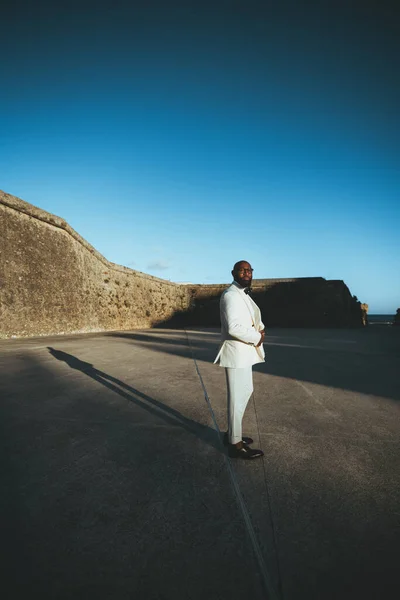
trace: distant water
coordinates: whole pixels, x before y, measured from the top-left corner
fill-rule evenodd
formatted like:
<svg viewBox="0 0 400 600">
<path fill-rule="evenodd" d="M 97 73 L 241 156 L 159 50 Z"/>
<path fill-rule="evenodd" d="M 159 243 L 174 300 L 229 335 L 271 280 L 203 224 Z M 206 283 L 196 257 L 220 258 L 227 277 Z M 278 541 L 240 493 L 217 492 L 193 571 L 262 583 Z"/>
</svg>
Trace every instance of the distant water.
<svg viewBox="0 0 400 600">
<path fill-rule="evenodd" d="M 392 324 L 394 320 L 394 315 L 382 314 L 368 314 L 368 321 L 369 325 L 392 325 Z"/>
</svg>

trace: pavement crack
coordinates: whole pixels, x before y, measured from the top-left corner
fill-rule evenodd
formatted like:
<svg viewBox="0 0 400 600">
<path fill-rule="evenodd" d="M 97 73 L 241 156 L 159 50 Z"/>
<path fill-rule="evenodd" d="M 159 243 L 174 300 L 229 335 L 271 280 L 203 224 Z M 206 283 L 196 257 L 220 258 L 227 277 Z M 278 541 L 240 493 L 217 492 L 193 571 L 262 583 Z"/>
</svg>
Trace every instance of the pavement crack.
<svg viewBox="0 0 400 600">
<path fill-rule="evenodd" d="M 254 553 L 256 558 L 267 596 L 268 600 L 279 600 L 279 599 L 271 583 L 272 579 L 267 569 L 254 529 L 247 507 L 242 495 L 234 469 L 228 456 L 224 452 L 224 457 L 237 501 L 248 533 L 250 538 Z M 185 330 L 188 344 L 195 367 L 197 373 L 202 387 L 205 399 L 211 415 L 215 430 L 218 432 L 219 438 L 221 440 L 221 434 L 203 379 L 201 375 L 190 339 L 186 329 Z"/>
</svg>

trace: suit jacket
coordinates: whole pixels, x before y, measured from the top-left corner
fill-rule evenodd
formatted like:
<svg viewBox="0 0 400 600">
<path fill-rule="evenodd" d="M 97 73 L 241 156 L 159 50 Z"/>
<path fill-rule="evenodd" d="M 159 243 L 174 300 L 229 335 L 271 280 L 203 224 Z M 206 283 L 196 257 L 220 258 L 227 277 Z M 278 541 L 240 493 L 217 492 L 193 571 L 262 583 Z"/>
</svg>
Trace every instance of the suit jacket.
<svg viewBox="0 0 400 600">
<path fill-rule="evenodd" d="M 238 283 L 234 282 L 223 293 L 220 300 L 221 334 L 222 344 L 214 363 L 219 362 L 221 367 L 241 368 L 265 361 L 265 355 L 263 346 L 256 347 L 260 340 L 260 331 L 264 329 L 259 308 L 253 300 L 244 291 Z"/>
</svg>

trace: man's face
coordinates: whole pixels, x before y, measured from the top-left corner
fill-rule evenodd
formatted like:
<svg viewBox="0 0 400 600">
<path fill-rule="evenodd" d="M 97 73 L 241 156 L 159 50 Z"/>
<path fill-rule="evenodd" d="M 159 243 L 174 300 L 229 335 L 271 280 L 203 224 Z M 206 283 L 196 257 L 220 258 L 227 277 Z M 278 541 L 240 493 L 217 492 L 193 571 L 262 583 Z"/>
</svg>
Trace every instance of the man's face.
<svg viewBox="0 0 400 600">
<path fill-rule="evenodd" d="M 241 261 L 243 262 L 238 263 L 232 272 L 234 280 L 238 283 L 243 287 L 250 287 L 252 282 L 252 276 L 253 270 L 250 264 L 245 261 Z"/>
</svg>

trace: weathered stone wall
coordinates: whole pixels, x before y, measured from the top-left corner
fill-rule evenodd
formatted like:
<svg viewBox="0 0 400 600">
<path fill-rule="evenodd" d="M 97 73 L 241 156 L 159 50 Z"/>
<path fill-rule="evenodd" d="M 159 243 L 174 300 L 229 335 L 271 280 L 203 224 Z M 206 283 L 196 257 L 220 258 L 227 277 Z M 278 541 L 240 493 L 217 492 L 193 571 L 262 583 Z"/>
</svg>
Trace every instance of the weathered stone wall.
<svg viewBox="0 0 400 600">
<path fill-rule="evenodd" d="M 219 297 L 228 284 L 196 285 L 180 285 L 111 263 L 82 238 L 62 219 L 35 207 L 15 197 L 0 191 L 0 338 L 131 329 L 160 326 L 184 326 L 188 325 L 219 326 Z M 264 321 L 267 326 L 296 327 L 345 327 L 366 325 L 366 311 L 342 281 L 328 281 L 321 277 L 290 279 L 261 279 L 253 281 L 253 296 L 262 311 Z"/>
<path fill-rule="evenodd" d="M 0 337 L 4 338 L 79 332 L 89 332 L 111 330 L 123 330 L 149 327 L 171 318 L 175 312 L 185 310 L 189 303 L 188 288 L 135 271 L 109 262 L 82 238 L 62 219 L 39 209 L 11 195 L 0 192 Z"/>
</svg>

